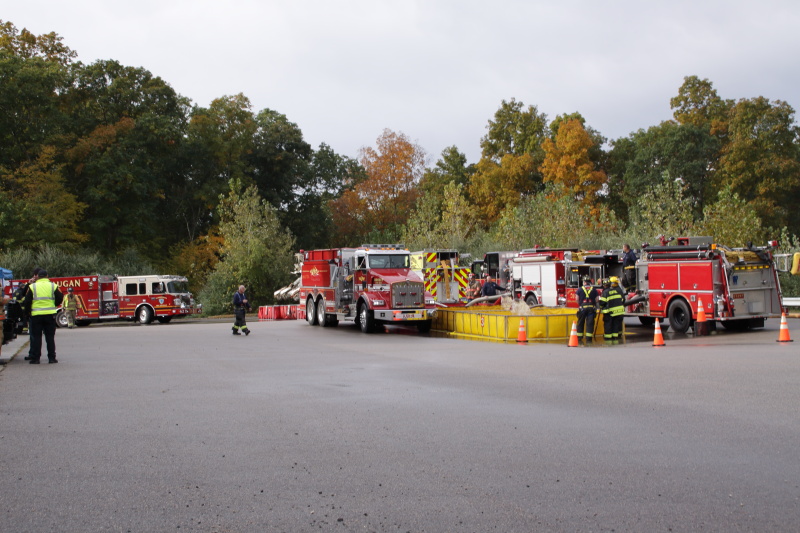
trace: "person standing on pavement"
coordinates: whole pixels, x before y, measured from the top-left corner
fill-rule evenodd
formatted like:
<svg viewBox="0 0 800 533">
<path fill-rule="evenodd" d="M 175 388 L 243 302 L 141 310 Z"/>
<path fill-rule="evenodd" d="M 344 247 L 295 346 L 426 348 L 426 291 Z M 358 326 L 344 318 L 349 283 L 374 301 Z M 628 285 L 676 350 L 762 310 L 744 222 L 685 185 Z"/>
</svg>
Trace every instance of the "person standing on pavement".
<svg viewBox="0 0 800 533">
<path fill-rule="evenodd" d="M 63 300 L 63 295 L 57 285 L 49 280 L 47 270 L 41 269 L 35 282 L 30 285 L 26 294 L 23 305 L 28 311 L 30 315 L 30 338 L 31 348 L 29 364 L 39 364 L 42 350 L 42 335 L 44 334 L 47 349 L 48 363 L 57 363 L 55 339 L 56 325 L 56 313 Z"/>
<path fill-rule="evenodd" d="M 610 287 L 605 290 L 599 298 L 599 305 L 604 315 L 604 339 L 612 341 L 617 340 L 621 335 L 624 316 L 624 295 L 622 290 L 619 286 L 619 279 L 615 276 L 609 277 Z"/>
<path fill-rule="evenodd" d="M 67 319 L 68 329 L 71 329 L 75 327 L 76 315 L 78 307 L 78 297 L 74 293 L 73 287 L 69 287 L 67 295 L 64 299 L 62 308 Z"/>
<path fill-rule="evenodd" d="M 252 309 L 245 293 L 245 285 L 240 285 L 237 292 L 234 294 L 233 301 L 235 317 L 235 320 L 233 328 L 233 335 L 240 335 L 243 331 L 247 337 L 251 331 L 247 328 L 245 314 L 246 316 L 246 311 Z"/>
<path fill-rule="evenodd" d="M 578 310 L 577 333 L 578 338 L 584 337 L 584 326 L 585 328 L 585 335 L 589 340 L 593 340 L 597 300 L 599 296 L 599 292 L 591 284 L 591 279 L 586 275 L 583 279 L 583 287 L 577 291 Z"/>
<path fill-rule="evenodd" d="M 22 321 L 27 324 L 27 328 L 29 337 L 29 350 L 28 354 L 25 358 L 25 360 L 30 361 L 32 357 L 31 326 L 31 316 L 29 310 L 25 308 L 24 301 L 25 297 L 28 292 L 30 286 L 37 280 L 42 269 L 38 267 L 34 267 L 32 278 L 28 282 L 21 285 L 14 291 L 14 297 L 18 303 L 23 315 L 22 317 Z"/>
</svg>

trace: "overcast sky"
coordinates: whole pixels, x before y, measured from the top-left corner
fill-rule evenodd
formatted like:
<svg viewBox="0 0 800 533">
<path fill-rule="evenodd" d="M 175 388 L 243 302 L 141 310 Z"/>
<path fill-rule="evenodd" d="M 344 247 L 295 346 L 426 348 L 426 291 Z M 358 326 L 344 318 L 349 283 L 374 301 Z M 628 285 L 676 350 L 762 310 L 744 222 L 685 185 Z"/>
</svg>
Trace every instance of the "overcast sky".
<svg viewBox="0 0 800 533">
<path fill-rule="evenodd" d="M 357 158 L 360 147 L 371 146 L 385 128 L 405 134 L 424 148 L 432 165 L 446 147 L 454 145 L 474 164 L 480 157 L 480 140 L 503 98 L 536 106 L 550 118 L 578 110 L 592 127 L 611 140 L 671 118 L 669 102 L 689 74 L 710 80 L 722 98 L 736 99 L 760 96 L 788 102 L 796 111 L 800 105 L 800 3 L 796 0 L 659 1 L 421 0 L 140 0 L 133 2 L 106 0 L 2 0 L 1 19 L 37 34 L 57 32 L 85 64 L 103 58 L 150 70 L 195 104 L 206 107 L 217 97 L 242 93 L 251 100 L 255 112 L 268 108 L 281 112 L 301 128 L 305 139 L 316 149 L 323 141 L 340 154 Z"/>
</svg>

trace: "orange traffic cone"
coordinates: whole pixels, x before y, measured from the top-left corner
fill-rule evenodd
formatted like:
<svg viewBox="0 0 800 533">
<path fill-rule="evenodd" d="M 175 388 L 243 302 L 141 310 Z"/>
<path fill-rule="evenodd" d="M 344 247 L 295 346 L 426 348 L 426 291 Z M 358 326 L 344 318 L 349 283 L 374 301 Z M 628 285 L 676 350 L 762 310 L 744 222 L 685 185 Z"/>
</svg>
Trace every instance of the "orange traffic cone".
<svg viewBox="0 0 800 533">
<path fill-rule="evenodd" d="M 788 326 L 785 313 L 782 314 L 780 325 L 779 338 L 776 342 L 792 342 L 792 339 L 790 337 Z"/>
<path fill-rule="evenodd" d="M 697 314 L 696 322 L 706 322 L 706 317 L 704 307 L 702 301 L 702 299 L 698 299 L 698 303 Z"/>
<path fill-rule="evenodd" d="M 570 335 L 568 345 L 568 347 L 575 347 L 579 346 L 578 338 L 577 333 L 577 325 L 576 321 L 573 321 Z"/>
<path fill-rule="evenodd" d="M 519 344 L 525 344 L 528 342 L 527 337 L 525 326 L 525 319 L 521 317 L 519 326 L 517 342 Z"/>
<path fill-rule="evenodd" d="M 660 322 L 658 318 L 656 318 L 655 323 L 655 328 L 653 346 L 665 346 L 664 340 L 660 326 Z"/>
<path fill-rule="evenodd" d="M 698 299 L 697 315 L 694 326 L 695 334 L 697 335 L 704 336 L 709 334 L 709 330 L 708 326 L 705 312 L 703 304 L 702 299 Z"/>
</svg>

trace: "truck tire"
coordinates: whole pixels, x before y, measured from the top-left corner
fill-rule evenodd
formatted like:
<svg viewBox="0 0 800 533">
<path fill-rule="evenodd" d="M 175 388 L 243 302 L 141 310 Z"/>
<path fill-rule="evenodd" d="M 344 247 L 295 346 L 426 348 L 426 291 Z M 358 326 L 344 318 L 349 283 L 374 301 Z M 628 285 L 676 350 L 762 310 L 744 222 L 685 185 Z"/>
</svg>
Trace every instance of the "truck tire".
<svg viewBox="0 0 800 533">
<path fill-rule="evenodd" d="M 173 317 L 171 316 L 160 316 L 162 317 L 157 317 L 157 321 L 160 323 L 165 324 L 170 322 Z"/>
<path fill-rule="evenodd" d="M 320 298 L 317 302 L 316 307 L 317 317 L 317 321 L 321 326 L 326 327 L 333 327 L 338 325 L 338 320 L 325 312 L 325 303 L 323 298 Z"/>
<path fill-rule="evenodd" d="M 530 307 L 534 306 L 538 304 L 537 298 L 535 294 L 531 293 L 532 294 L 528 294 L 525 298 L 525 303 Z"/>
<path fill-rule="evenodd" d="M 692 323 L 692 315 L 688 305 L 684 299 L 675 299 L 670 305 L 668 311 L 668 316 L 671 329 L 678 333 L 685 333 L 687 332 Z"/>
<path fill-rule="evenodd" d="M 318 324 L 316 309 L 313 298 L 309 297 L 307 300 L 306 309 L 306 317 L 308 324 L 313 326 Z"/>
<path fill-rule="evenodd" d="M 358 319 L 360 328 L 363 333 L 368 334 L 374 332 L 375 328 L 373 315 L 371 310 L 364 303 L 359 307 L 358 314 Z"/>
<path fill-rule="evenodd" d="M 68 322 L 66 314 L 63 310 L 59 310 L 56 315 L 56 324 L 58 328 L 63 328 L 68 326 Z"/>
<path fill-rule="evenodd" d="M 137 320 L 142 324 L 149 324 L 153 319 L 153 311 L 147 305 L 143 305 L 137 310 L 136 314 Z"/>
<path fill-rule="evenodd" d="M 655 322 L 655 317 L 651 317 L 639 316 L 638 319 L 643 326 L 651 327 L 654 326 Z"/>
</svg>

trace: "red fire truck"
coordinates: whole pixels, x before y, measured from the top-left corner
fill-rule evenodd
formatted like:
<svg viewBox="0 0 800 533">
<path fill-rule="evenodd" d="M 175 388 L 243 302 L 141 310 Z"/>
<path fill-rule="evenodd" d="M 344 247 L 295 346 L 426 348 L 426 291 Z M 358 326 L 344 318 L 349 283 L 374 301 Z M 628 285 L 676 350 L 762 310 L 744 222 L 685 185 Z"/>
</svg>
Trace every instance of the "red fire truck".
<svg viewBox="0 0 800 533">
<path fill-rule="evenodd" d="M 123 319 L 136 320 L 146 325 L 155 319 L 164 324 L 175 318 L 183 317 L 201 312 L 201 304 L 196 304 L 192 295 L 188 290 L 188 281 L 186 277 L 165 275 L 121 276 L 92 274 L 87 276 L 57 277 L 48 278 L 66 295 L 70 287 L 78 298 L 78 308 L 76 316 L 76 325 L 83 326 L 96 322 Z M 57 326 L 62 327 L 67 326 L 67 318 L 60 309 L 56 316 Z M 16 288 L 29 280 L 13 280 L 6 290 L 10 296 Z"/>
<path fill-rule="evenodd" d="M 306 251 L 302 251 L 304 257 L 301 276 L 300 301 L 306 304 L 306 319 L 310 325 L 335 326 L 341 321 L 355 321 L 365 333 L 374 332 L 377 323 L 413 324 L 422 332 L 429 332 L 436 307 L 433 297 L 425 291 L 423 280 L 411 270 L 411 253 L 400 245 L 382 245 L 370 244 L 355 248 L 342 248 Z"/>
<path fill-rule="evenodd" d="M 638 316 L 642 324 L 653 324 L 655 320 L 667 318 L 672 329 L 678 332 L 686 332 L 697 316 L 698 305 L 701 300 L 708 321 L 719 322 L 727 329 L 740 330 L 763 326 L 766 318 L 782 314 L 781 290 L 772 253 L 778 242 L 772 241 L 765 247 L 730 248 L 713 243 L 710 237 L 677 238 L 677 245 L 644 247 L 636 266 L 636 288 L 626 296 L 630 305 L 626 309 L 626 316 Z"/>
<path fill-rule="evenodd" d="M 614 275 L 619 276 L 622 270 L 619 253 L 598 250 L 586 251 L 571 249 L 536 248 L 523 250 L 510 262 L 515 299 L 523 300 L 530 306 L 535 305 L 577 307 L 577 291 L 582 284 L 583 277 L 587 276 L 598 286 L 601 279 Z"/>
</svg>

